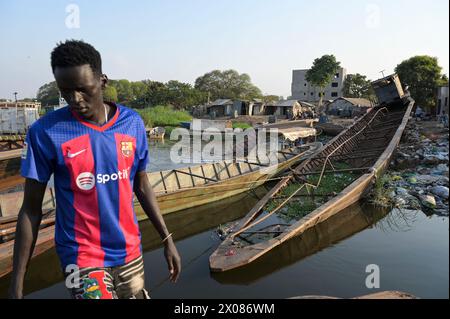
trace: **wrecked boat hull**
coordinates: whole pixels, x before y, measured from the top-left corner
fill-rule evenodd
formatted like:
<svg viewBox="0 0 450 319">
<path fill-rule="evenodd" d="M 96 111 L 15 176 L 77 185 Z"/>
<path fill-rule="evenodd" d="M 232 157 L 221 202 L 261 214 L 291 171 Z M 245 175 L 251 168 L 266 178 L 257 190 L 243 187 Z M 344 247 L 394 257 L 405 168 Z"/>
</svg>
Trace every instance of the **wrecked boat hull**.
<svg viewBox="0 0 450 319">
<path fill-rule="evenodd" d="M 414 103 L 413 99 L 408 99 L 408 104 L 400 106 L 402 115 L 396 124 L 396 129 L 389 142 L 385 144 L 380 154 L 372 159 L 372 166 L 334 197 L 307 215 L 283 230 L 280 234 L 266 241 L 242 247 L 236 244 L 235 238 L 258 219 L 268 201 L 288 185 L 294 178 L 294 174 L 283 179 L 262 199 L 258 202 L 252 210 L 232 228 L 232 232 L 210 257 L 209 262 L 211 272 L 221 272 L 245 266 L 286 241 L 338 213 L 347 207 L 361 199 L 373 184 L 376 179 L 382 175 L 388 166 L 391 158 L 400 140 L 409 119 Z M 320 151 L 310 159 L 299 165 L 294 171 L 305 174 L 317 170 L 319 158 L 327 158 L 345 141 L 353 141 L 344 146 L 338 156 L 348 156 L 358 151 L 365 139 L 353 139 L 362 129 L 366 130 L 372 121 L 383 108 L 377 107 L 372 110 L 355 123 L 332 140 Z M 378 124 L 382 133 L 395 122 L 392 118 L 383 120 L 384 125 Z M 388 114 L 395 114 L 396 105 Z M 366 141 L 374 140 L 372 147 L 376 146 L 375 139 L 371 138 Z M 374 136 L 376 131 L 367 133 Z M 384 135 L 389 137 L 388 132 Z"/>
</svg>

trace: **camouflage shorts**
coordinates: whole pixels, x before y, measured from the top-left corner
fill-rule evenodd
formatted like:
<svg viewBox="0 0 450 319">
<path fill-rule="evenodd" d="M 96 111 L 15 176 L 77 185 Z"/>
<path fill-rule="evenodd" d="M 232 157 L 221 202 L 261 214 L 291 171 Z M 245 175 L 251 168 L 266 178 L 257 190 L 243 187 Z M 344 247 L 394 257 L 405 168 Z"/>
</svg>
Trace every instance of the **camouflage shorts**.
<svg viewBox="0 0 450 319">
<path fill-rule="evenodd" d="M 72 298 L 77 299 L 151 299 L 144 287 L 145 279 L 142 255 L 136 259 L 122 266 L 112 267 L 103 267 L 83 268 L 79 269 L 79 281 L 74 288 L 69 288 Z M 66 277 L 73 274 L 65 273 Z"/>
</svg>

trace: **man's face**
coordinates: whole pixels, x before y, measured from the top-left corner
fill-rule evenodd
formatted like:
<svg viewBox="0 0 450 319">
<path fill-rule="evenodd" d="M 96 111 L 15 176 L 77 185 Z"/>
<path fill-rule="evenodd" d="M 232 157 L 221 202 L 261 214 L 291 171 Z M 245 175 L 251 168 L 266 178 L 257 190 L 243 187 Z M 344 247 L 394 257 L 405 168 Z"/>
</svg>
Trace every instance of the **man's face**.
<svg viewBox="0 0 450 319">
<path fill-rule="evenodd" d="M 67 102 L 71 110 L 75 111 L 79 115 L 85 118 L 91 118 L 96 112 L 95 106 L 102 105 L 102 89 L 106 84 L 106 76 L 95 74 L 87 63 L 86 65 L 71 67 L 56 67 L 54 70 L 54 76 L 58 87 L 62 96 Z"/>
</svg>

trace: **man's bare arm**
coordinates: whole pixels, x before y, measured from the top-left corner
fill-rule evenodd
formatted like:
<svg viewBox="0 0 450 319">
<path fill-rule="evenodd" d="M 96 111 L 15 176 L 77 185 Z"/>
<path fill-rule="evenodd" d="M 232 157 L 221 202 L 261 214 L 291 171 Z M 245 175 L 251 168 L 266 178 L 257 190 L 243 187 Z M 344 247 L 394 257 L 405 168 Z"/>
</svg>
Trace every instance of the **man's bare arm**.
<svg viewBox="0 0 450 319">
<path fill-rule="evenodd" d="M 42 217 L 42 203 L 46 188 L 46 183 L 44 184 L 32 179 L 26 179 L 25 184 L 23 203 L 18 216 L 15 237 L 13 261 L 13 270 L 11 283 L 9 291 L 10 298 L 23 298 L 23 283 L 26 271 L 33 252 L 38 235 L 39 227 Z"/>
<path fill-rule="evenodd" d="M 144 170 L 136 174 L 134 181 L 134 191 L 144 211 L 156 229 L 160 236 L 164 241 L 165 248 L 164 252 L 168 264 L 171 280 L 176 283 L 181 271 L 181 263 L 180 258 L 172 238 L 169 234 L 165 223 L 159 209 L 156 196 Z"/>
</svg>

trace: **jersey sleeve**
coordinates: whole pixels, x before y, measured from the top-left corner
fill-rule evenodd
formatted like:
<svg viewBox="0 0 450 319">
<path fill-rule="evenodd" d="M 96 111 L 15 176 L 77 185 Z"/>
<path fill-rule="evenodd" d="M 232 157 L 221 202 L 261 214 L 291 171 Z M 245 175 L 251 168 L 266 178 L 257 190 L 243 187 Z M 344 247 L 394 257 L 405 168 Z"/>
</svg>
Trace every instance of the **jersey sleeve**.
<svg viewBox="0 0 450 319">
<path fill-rule="evenodd" d="M 147 139 L 145 128 L 145 126 L 142 119 L 138 115 L 137 119 L 138 123 L 137 124 L 136 150 L 136 154 L 138 162 L 137 163 L 137 172 L 146 170 L 146 167 L 149 161 L 149 155 Z"/>
<path fill-rule="evenodd" d="M 52 144 L 50 140 L 38 123 L 35 123 L 30 129 L 27 134 L 24 147 L 22 151 L 21 166 L 21 175 L 26 178 L 34 179 L 42 183 L 48 182 L 53 171 L 53 160 L 54 160 Z"/>
</svg>

